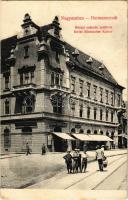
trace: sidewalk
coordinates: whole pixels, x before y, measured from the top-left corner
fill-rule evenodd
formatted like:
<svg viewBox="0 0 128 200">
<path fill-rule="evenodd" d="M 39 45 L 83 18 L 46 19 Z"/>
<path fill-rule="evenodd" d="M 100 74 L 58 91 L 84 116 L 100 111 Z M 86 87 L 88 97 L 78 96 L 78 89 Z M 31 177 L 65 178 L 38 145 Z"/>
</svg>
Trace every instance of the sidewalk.
<svg viewBox="0 0 128 200">
<path fill-rule="evenodd" d="M 111 150 L 105 150 L 105 155 L 108 156 L 120 155 L 126 153 L 128 153 L 128 151 L 125 149 L 113 149 Z M 10 158 L 22 156 L 25 156 L 25 153 L 19 153 L 21 154 L 15 153 L 10 153 L 12 154 L 0 155 L 0 159 Z M 54 155 L 52 154 L 57 155 L 62 155 L 62 158 L 64 153 L 65 155 L 65 152 L 49 152 L 44 156 L 49 155 Z M 89 151 L 87 152 L 89 156 L 90 157 L 95 157 L 95 151 Z M 33 153 L 35 154 L 30 154 L 33 155 L 41 155 L 39 154 Z"/>
</svg>

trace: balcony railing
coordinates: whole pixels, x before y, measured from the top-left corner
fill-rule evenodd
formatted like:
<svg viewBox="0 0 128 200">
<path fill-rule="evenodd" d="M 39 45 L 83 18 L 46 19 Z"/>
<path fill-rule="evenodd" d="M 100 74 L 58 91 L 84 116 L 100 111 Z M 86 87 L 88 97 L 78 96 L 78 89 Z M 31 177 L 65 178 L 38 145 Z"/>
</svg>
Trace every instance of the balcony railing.
<svg viewBox="0 0 128 200">
<path fill-rule="evenodd" d="M 52 85 L 54 86 L 50 86 L 50 90 L 53 92 L 59 92 L 70 93 L 70 92 L 69 88 L 67 88 L 63 86 L 57 85 Z"/>
<path fill-rule="evenodd" d="M 12 92 L 21 91 L 23 90 L 24 92 L 24 90 L 35 89 L 36 85 L 37 84 L 30 83 L 28 84 L 26 84 L 14 86 L 12 90 L 11 89 Z"/>
</svg>

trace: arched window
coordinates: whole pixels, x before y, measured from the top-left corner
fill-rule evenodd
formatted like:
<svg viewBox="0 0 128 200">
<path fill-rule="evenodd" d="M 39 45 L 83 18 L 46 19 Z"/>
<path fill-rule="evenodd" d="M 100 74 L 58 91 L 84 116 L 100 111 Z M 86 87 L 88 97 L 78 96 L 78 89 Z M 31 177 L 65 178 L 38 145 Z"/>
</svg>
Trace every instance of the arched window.
<svg viewBox="0 0 128 200">
<path fill-rule="evenodd" d="M 114 131 L 112 131 L 111 134 L 111 139 L 115 138 L 114 137 Z"/>
<path fill-rule="evenodd" d="M 71 133 L 75 133 L 76 132 L 74 127 L 73 129 L 72 127 L 71 132 Z"/>
<path fill-rule="evenodd" d="M 11 138 L 9 129 L 6 128 L 4 131 L 4 148 L 8 148 L 11 147 Z"/>
<path fill-rule="evenodd" d="M 100 131 L 100 134 L 103 135 L 103 131 Z"/>
<path fill-rule="evenodd" d="M 5 114 L 9 114 L 10 112 L 9 100 L 7 98 L 5 101 Z"/>
<path fill-rule="evenodd" d="M 84 133 L 84 130 L 82 129 L 80 129 L 79 133 Z"/>
<path fill-rule="evenodd" d="M 23 104 L 23 112 L 26 113 L 30 113 L 34 111 L 35 100 L 33 95 L 29 95 L 28 97 L 27 95 L 24 99 Z"/>
<path fill-rule="evenodd" d="M 106 136 L 109 136 L 109 132 L 107 130 L 106 132 Z"/>
<path fill-rule="evenodd" d="M 90 134 L 91 132 L 91 130 L 89 128 L 87 131 L 87 134 Z"/>
<path fill-rule="evenodd" d="M 58 113 L 62 113 L 62 97 L 60 96 L 54 95 L 56 96 L 52 97 L 52 98 L 53 112 Z"/>
<path fill-rule="evenodd" d="M 94 134 L 97 134 L 97 130 L 94 130 Z"/>
</svg>

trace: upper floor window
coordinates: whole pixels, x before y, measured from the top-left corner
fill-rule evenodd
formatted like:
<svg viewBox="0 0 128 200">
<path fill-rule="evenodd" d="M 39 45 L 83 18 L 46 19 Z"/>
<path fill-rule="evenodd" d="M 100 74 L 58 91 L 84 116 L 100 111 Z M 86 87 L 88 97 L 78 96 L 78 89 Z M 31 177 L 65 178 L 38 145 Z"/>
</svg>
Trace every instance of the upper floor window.
<svg viewBox="0 0 128 200">
<path fill-rule="evenodd" d="M 56 55 L 55 53 L 57 63 L 60 63 L 59 54 L 56 50 Z"/>
<path fill-rule="evenodd" d="M 51 86 L 55 86 L 54 85 L 58 86 L 62 86 L 63 76 L 64 75 L 59 73 L 53 72 L 51 74 Z"/>
<path fill-rule="evenodd" d="M 24 58 L 28 58 L 29 56 L 28 52 L 29 48 L 29 46 L 24 46 Z"/>
<path fill-rule="evenodd" d="M 75 77 L 72 76 L 71 79 L 71 92 L 75 93 Z"/>
<path fill-rule="evenodd" d="M 106 110 L 106 121 L 108 121 L 108 110 Z"/>
<path fill-rule="evenodd" d="M 31 83 L 33 83 L 34 77 L 34 71 L 28 71 L 30 72 L 26 71 L 28 72 L 21 72 L 20 75 L 20 83 L 21 85 Z"/>
<path fill-rule="evenodd" d="M 83 82 L 84 84 L 83 80 L 79 80 L 80 88 L 80 96 L 83 96 Z"/>
<path fill-rule="evenodd" d="M 94 87 L 94 99 L 96 102 L 97 98 L 97 86 L 96 85 L 92 86 Z"/>
<path fill-rule="evenodd" d="M 87 97 L 90 98 L 90 89 L 91 85 L 88 81 L 87 83 Z"/>
<path fill-rule="evenodd" d="M 97 116 L 97 108 L 94 108 L 94 120 L 96 120 Z"/>
<path fill-rule="evenodd" d="M 6 99 L 5 102 L 5 114 L 9 114 L 10 112 L 10 104 L 8 99 Z"/>
<path fill-rule="evenodd" d="M 79 116 L 82 117 L 83 115 L 83 105 L 80 105 Z"/>
<path fill-rule="evenodd" d="M 111 122 L 113 122 L 113 111 L 111 111 Z"/>
<path fill-rule="evenodd" d="M 103 88 L 100 88 L 100 102 L 103 103 Z"/>
<path fill-rule="evenodd" d="M 9 75 L 5 75 L 5 89 L 9 89 Z"/>
<path fill-rule="evenodd" d="M 121 97 L 120 93 L 119 95 L 118 93 L 117 105 L 119 107 L 120 107 Z"/>
<path fill-rule="evenodd" d="M 33 95 L 29 95 L 25 97 L 23 101 L 23 103 L 22 107 L 23 105 L 22 109 L 23 113 L 30 113 L 34 111 L 35 101 L 35 99 Z"/>
<path fill-rule="evenodd" d="M 106 104 L 108 104 L 108 90 L 106 90 Z"/>
<path fill-rule="evenodd" d="M 111 104 L 113 107 L 114 103 L 114 95 L 112 91 L 111 93 Z"/>
<path fill-rule="evenodd" d="M 62 111 L 62 97 L 60 96 L 55 96 L 55 98 L 54 96 L 52 100 L 53 104 L 53 112 L 58 113 L 60 113 L 61 115 Z"/>
<path fill-rule="evenodd" d="M 100 120 L 102 121 L 103 114 L 103 110 L 101 108 L 100 110 Z"/>
<path fill-rule="evenodd" d="M 89 120 L 90 116 L 90 107 L 87 107 L 87 117 Z"/>
</svg>

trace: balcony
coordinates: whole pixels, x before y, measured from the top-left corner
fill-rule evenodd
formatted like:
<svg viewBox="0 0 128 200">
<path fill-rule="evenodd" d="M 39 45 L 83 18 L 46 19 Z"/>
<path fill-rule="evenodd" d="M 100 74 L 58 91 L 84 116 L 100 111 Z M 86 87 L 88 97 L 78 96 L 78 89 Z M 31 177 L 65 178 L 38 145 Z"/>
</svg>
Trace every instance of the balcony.
<svg viewBox="0 0 128 200">
<path fill-rule="evenodd" d="M 29 94 L 34 92 L 36 88 L 36 84 L 30 83 L 27 84 L 19 85 L 13 87 L 11 91 L 14 95 L 24 95 Z"/>
<path fill-rule="evenodd" d="M 50 86 L 51 94 L 51 95 L 58 94 L 62 95 L 64 94 L 68 95 L 66 94 L 70 94 L 70 92 L 69 88 L 64 87 L 59 85 L 52 85 L 54 86 Z"/>
</svg>

